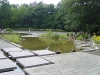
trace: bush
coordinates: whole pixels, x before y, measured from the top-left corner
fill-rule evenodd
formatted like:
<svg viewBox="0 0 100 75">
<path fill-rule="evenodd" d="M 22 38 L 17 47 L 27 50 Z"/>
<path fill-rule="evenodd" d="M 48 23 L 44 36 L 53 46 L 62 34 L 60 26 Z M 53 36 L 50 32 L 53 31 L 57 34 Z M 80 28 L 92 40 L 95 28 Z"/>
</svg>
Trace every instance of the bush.
<svg viewBox="0 0 100 75">
<path fill-rule="evenodd" d="M 83 34 L 83 38 L 87 40 L 88 38 L 89 40 L 89 38 L 88 34 Z"/>
<path fill-rule="evenodd" d="M 98 36 L 94 35 L 92 38 L 92 39 L 96 44 L 100 44 L 100 36 Z"/>
<path fill-rule="evenodd" d="M 66 33 L 67 37 L 69 37 L 69 33 Z"/>
<path fill-rule="evenodd" d="M 81 34 L 77 39 L 80 40 L 84 39 L 83 38 Z"/>
<path fill-rule="evenodd" d="M 55 39 L 59 39 L 60 35 L 58 34 L 54 34 L 53 38 Z"/>
<path fill-rule="evenodd" d="M 5 29 L 11 33 L 14 31 L 10 28 L 7 28 Z"/>
</svg>

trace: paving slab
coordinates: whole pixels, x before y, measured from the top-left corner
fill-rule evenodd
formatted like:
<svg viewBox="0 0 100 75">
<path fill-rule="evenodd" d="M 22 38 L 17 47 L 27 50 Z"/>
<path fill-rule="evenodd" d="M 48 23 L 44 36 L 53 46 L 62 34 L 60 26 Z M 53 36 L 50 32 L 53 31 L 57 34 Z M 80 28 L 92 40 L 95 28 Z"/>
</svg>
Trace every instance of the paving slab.
<svg viewBox="0 0 100 75">
<path fill-rule="evenodd" d="M 29 75 L 34 75 L 32 74 L 37 75 L 100 75 L 100 57 L 96 55 L 91 54 L 82 52 L 74 52 L 70 53 L 56 55 L 44 56 L 42 58 L 46 59 L 55 63 L 55 64 L 48 65 L 31 68 L 27 68 L 23 70 Z"/>
<path fill-rule="evenodd" d="M 12 44 L 7 42 L 4 40 L 0 39 L 0 44 L 1 42 L 0 47 L 0 49 L 5 48 L 16 48 L 14 47 L 18 48 L 16 46 L 12 45 Z"/>
<path fill-rule="evenodd" d="M 39 57 L 30 57 L 26 58 L 21 58 L 16 60 L 18 64 L 20 64 L 23 68 L 27 68 L 32 67 L 45 65 L 52 63 L 51 62 Z"/>
<path fill-rule="evenodd" d="M 2 53 L 0 53 L 0 59 L 7 59 L 7 57 Z"/>
<path fill-rule="evenodd" d="M 8 59 L 3 59 L 5 60 L 0 60 L 0 72 L 6 71 L 13 70 L 17 68 L 16 64 L 12 61 Z"/>
<path fill-rule="evenodd" d="M 80 46 L 84 47 L 88 47 L 92 45 L 90 44 L 83 44 Z"/>
<path fill-rule="evenodd" d="M 39 56 L 45 55 L 49 55 L 56 54 L 55 52 L 48 50 L 38 50 L 36 51 L 32 51 L 33 53 Z"/>
<path fill-rule="evenodd" d="M 85 52 L 94 51 L 97 49 L 94 48 L 88 47 L 83 50 L 81 51 Z"/>
<path fill-rule="evenodd" d="M 20 70 L 14 70 L 16 71 L 12 71 L 0 73 L 0 75 L 25 75 L 24 72 L 23 72 Z"/>
<path fill-rule="evenodd" d="M 8 55 L 9 55 L 14 59 L 26 57 L 36 56 L 34 54 L 29 51 L 20 51 L 18 52 L 9 52 Z"/>
<path fill-rule="evenodd" d="M 2 48 L 2 51 L 6 53 L 10 52 L 14 52 L 21 51 L 24 49 L 18 48 Z"/>
</svg>

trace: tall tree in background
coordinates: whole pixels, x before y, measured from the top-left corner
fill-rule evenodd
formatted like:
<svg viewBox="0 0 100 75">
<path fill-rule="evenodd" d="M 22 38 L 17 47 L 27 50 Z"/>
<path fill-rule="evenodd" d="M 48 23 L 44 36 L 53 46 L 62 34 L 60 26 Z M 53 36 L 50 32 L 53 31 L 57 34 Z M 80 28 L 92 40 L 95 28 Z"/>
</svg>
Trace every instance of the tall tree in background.
<svg viewBox="0 0 100 75">
<path fill-rule="evenodd" d="M 62 1 L 63 3 L 64 9 L 67 13 L 66 18 L 66 24 L 65 28 L 67 29 L 68 28 L 74 31 L 82 30 L 85 31 L 93 31 L 98 30 L 98 27 L 100 27 L 99 23 L 100 24 L 99 18 L 100 20 L 100 0 L 64 0 Z"/>
<path fill-rule="evenodd" d="M 9 25 L 9 20 L 11 16 L 12 11 L 11 13 L 11 7 L 8 1 L 6 0 L 0 0 L 0 25 L 1 27 L 0 28 L 3 29 L 4 27 L 8 27 Z"/>
</svg>

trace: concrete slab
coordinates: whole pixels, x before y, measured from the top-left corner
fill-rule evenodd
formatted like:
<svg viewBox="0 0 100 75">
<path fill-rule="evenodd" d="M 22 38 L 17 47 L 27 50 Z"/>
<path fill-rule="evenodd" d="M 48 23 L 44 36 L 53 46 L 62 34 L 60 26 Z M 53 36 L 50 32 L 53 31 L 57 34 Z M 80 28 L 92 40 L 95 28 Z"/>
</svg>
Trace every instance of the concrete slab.
<svg viewBox="0 0 100 75">
<path fill-rule="evenodd" d="M 5 48 L 13 48 L 17 47 L 9 43 L 4 40 L 0 39 L 0 43 L 1 43 L 0 45 L 0 49 Z"/>
<path fill-rule="evenodd" d="M 16 60 L 18 64 L 19 63 L 23 68 L 26 68 L 38 66 L 46 65 L 52 63 L 48 61 L 39 57 L 30 57 L 28 58 L 21 58 Z"/>
<path fill-rule="evenodd" d="M 8 55 L 9 55 L 14 59 L 26 57 L 36 56 L 34 54 L 28 51 L 21 51 L 19 52 L 9 52 Z"/>
<path fill-rule="evenodd" d="M 2 51 L 6 53 L 10 52 L 14 52 L 21 51 L 24 49 L 18 48 L 2 48 Z"/>
<path fill-rule="evenodd" d="M 0 75 L 25 75 L 24 72 L 23 72 L 19 70 L 14 70 L 16 71 L 12 71 L 0 73 Z"/>
<path fill-rule="evenodd" d="M 88 47 L 83 50 L 81 51 L 85 52 L 94 51 L 97 49 L 94 48 Z"/>
<path fill-rule="evenodd" d="M 16 69 L 17 67 L 15 63 L 8 59 L 3 59 L 5 60 L 0 60 L 0 72 L 8 71 Z"/>
<path fill-rule="evenodd" d="M 88 47 L 92 45 L 90 44 L 83 44 L 80 46 L 84 47 Z"/>
<path fill-rule="evenodd" d="M 65 74 L 70 75 L 100 75 L 100 58 L 99 56 L 86 53 L 80 52 L 73 52 L 71 53 L 63 54 L 55 55 L 45 56 L 41 57 L 44 58 L 55 63 L 55 64 L 48 65 L 31 68 L 27 68 L 23 70 L 29 75 L 34 75 L 32 74 L 37 75 L 67 75 Z"/>
<path fill-rule="evenodd" d="M 49 55 L 56 54 L 55 52 L 48 50 L 38 50 L 36 51 L 32 51 L 33 53 L 39 56 L 45 55 Z"/>
<path fill-rule="evenodd" d="M 2 53 L 0 53 L 0 59 L 7 59 L 7 57 Z"/>
</svg>

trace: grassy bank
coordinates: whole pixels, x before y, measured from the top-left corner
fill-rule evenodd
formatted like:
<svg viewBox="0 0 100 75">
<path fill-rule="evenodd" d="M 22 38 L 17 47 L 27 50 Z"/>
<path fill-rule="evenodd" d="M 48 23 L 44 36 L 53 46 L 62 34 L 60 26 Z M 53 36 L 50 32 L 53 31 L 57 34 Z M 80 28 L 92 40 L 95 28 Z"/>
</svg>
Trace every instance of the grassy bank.
<svg viewBox="0 0 100 75">
<path fill-rule="evenodd" d="M 2 39 L 3 38 L 10 41 L 18 44 L 21 40 L 20 34 L 16 34 L 12 33 L 10 34 L 2 34 L 0 35 Z"/>
</svg>

